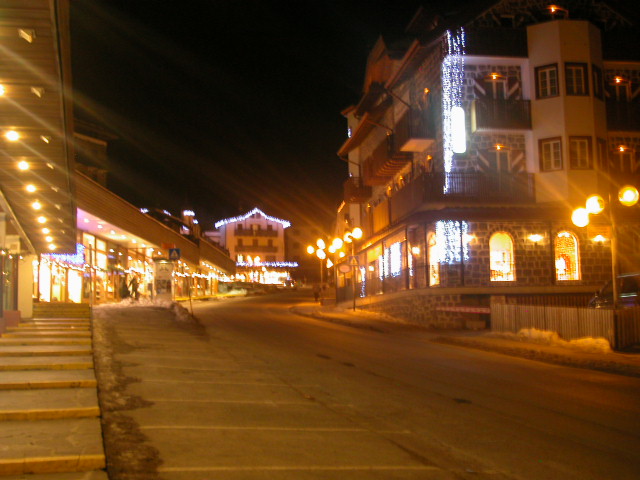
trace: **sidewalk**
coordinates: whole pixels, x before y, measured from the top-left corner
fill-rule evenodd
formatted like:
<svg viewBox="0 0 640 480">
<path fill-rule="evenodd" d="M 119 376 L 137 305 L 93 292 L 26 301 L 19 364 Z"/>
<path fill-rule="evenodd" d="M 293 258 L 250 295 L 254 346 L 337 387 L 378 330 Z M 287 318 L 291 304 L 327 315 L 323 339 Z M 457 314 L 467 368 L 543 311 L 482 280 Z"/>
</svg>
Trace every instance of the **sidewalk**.
<svg viewBox="0 0 640 480">
<path fill-rule="evenodd" d="M 524 332 L 520 335 L 495 333 L 488 331 L 470 331 L 466 330 L 452 331 L 436 331 L 409 324 L 387 315 L 330 305 L 323 305 L 307 301 L 291 308 L 292 313 L 348 326 L 386 333 L 408 330 L 417 330 L 430 342 L 481 350 L 553 364 L 636 377 L 640 377 L 640 353 L 623 353 L 612 351 L 604 340 L 592 339 L 568 342 L 546 332 Z"/>
</svg>

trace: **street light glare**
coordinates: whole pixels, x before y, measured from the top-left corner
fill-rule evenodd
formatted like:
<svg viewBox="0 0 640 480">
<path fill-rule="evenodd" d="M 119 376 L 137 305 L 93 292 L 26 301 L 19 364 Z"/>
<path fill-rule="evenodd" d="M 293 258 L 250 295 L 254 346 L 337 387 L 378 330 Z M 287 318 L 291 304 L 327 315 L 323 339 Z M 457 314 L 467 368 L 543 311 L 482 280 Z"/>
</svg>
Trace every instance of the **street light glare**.
<svg viewBox="0 0 640 480">
<path fill-rule="evenodd" d="M 618 198 L 621 204 L 625 206 L 633 206 L 638 202 L 639 198 L 639 192 L 634 186 L 628 185 L 620 189 L 618 194 Z"/>
<path fill-rule="evenodd" d="M 308 254 L 312 255 L 313 254 L 315 253 L 315 248 L 311 245 L 309 245 L 306 250 Z"/>
<path fill-rule="evenodd" d="M 323 239 L 319 238 L 316 243 L 316 244 L 319 249 L 323 249 L 326 248 L 326 245 Z"/>
<path fill-rule="evenodd" d="M 582 207 L 574 210 L 572 214 L 572 221 L 576 226 L 580 227 L 584 227 L 589 224 L 589 213 L 587 209 Z"/>
<path fill-rule="evenodd" d="M 597 214 L 601 213 L 604 209 L 605 205 L 604 199 L 598 195 L 592 195 L 587 198 L 586 203 L 586 209 L 588 213 L 593 214 Z"/>
<path fill-rule="evenodd" d="M 324 260 L 326 257 L 326 253 L 321 249 L 320 249 L 316 251 L 316 254 L 319 259 Z"/>
<path fill-rule="evenodd" d="M 344 243 L 342 239 L 337 237 L 333 240 L 332 245 L 335 249 L 335 250 L 339 250 L 343 245 Z"/>
<path fill-rule="evenodd" d="M 363 232 L 361 228 L 359 227 L 357 227 L 352 230 L 351 234 L 353 238 L 358 239 L 362 238 L 363 234 Z"/>
</svg>

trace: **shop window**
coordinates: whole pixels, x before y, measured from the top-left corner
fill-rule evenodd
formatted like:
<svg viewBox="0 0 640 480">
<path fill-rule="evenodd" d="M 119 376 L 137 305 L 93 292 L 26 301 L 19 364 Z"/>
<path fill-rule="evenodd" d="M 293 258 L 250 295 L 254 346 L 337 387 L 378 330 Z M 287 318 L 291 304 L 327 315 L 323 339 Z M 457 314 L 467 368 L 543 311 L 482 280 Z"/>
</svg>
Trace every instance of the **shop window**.
<svg viewBox="0 0 640 480">
<path fill-rule="evenodd" d="M 573 137 L 569 137 L 569 160 L 571 169 L 592 169 L 593 167 L 592 159 L 591 138 L 589 137 Z"/>
<path fill-rule="evenodd" d="M 490 281 L 515 281 L 515 269 L 513 243 L 511 236 L 507 233 L 503 232 L 497 232 L 491 236 L 489 243 L 490 251 L 490 270 L 491 272 Z"/>
<path fill-rule="evenodd" d="M 435 233 L 430 233 L 428 237 L 428 251 L 429 273 L 429 285 L 431 286 L 440 285 L 439 257 L 439 252 L 437 242 L 437 238 Z"/>
<path fill-rule="evenodd" d="M 542 172 L 562 170 L 563 166 L 561 147 L 561 137 L 556 137 L 554 138 L 542 139 L 539 141 L 540 169 Z"/>
<path fill-rule="evenodd" d="M 558 96 L 558 69 L 557 64 L 549 65 L 535 68 L 536 82 L 536 97 L 539 99 Z"/>
<path fill-rule="evenodd" d="M 587 64 L 581 63 L 565 63 L 565 70 L 566 94 L 576 96 L 584 96 L 589 95 L 587 69 Z"/>
<path fill-rule="evenodd" d="M 567 231 L 562 231 L 557 234 L 554 242 L 555 258 L 556 280 L 561 281 L 580 280 L 580 271 L 578 241 L 574 234 Z"/>
</svg>

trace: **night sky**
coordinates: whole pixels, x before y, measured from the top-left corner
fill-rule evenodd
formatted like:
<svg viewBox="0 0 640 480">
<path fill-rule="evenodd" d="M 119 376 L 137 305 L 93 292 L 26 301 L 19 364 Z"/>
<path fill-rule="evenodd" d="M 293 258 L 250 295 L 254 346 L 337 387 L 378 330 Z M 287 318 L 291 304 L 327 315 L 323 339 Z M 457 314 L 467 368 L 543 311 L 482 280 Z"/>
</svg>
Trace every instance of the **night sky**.
<svg viewBox="0 0 640 480">
<path fill-rule="evenodd" d="M 381 33 L 401 33 L 421 5 L 429 5 L 430 1 L 329 1 L 221 0 L 172 2 L 160 0 L 75 0 L 71 2 L 72 61 L 77 117 L 106 127 L 119 137 L 110 146 L 109 187 L 137 206 L 164 208 L 177 215 L 181 209 L 193 208 L 205 229 L 212 227 L 204 222 L 243 213 L 255 205 L 280 218 L 330 223 L 341 200 L 342 184 L 347 174 L 346 163 L 335 154 L 346 138 L 346 121 L 339 112 L 358 101 L 362 91 L 367 54 Z"/>
</svg>

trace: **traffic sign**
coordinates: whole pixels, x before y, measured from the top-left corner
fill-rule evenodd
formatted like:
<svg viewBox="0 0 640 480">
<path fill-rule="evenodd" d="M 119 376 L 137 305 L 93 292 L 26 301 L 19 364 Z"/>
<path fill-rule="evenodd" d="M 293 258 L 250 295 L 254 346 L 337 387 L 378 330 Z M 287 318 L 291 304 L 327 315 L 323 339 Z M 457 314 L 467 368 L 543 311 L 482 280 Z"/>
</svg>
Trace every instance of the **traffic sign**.
<svg viewBox="0 0 640 480">
<path fill-rule="evenodd" d="M 181 256 L 181 250 L 178 248 L 173 248 L 169 249 L 169 259 L 172 260 L 180 260 Z"/>
</svg>

